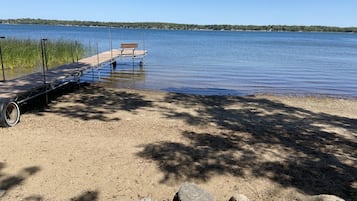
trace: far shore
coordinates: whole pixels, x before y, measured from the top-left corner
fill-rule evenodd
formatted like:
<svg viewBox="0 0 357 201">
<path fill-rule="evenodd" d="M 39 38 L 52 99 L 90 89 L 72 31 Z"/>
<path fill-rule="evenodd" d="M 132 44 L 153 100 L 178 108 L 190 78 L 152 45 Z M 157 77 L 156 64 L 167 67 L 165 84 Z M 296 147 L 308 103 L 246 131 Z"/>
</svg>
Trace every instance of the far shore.
<svg viewBox="0 0 357 201">
<path fill-rule="evenodd" d="M 250 200 L 304 200 L 308 195 L 332 194 L 348 200 L 357 200 L 357 100 L 325 97 L 302 97 L 265 95 L 247 96 L 203 96 L 140 90 L 107 88 L 99 85 L 90 85 L 63 91 L 52 96 L 50 104 L 46 107 L 40 107 L 40 99 L 22 106 L 25 112 L 21 117 L 21 122 L 13 128 L 0 128 L 0 188 L 4 193 L 0 196 L 0 200 L 80 200 L 86 198 L 93 200 L 138 200 L 143 197 L 149 197 L 153 200 L 172 200 L 173 196 L 183 182 L 194 182 L 220 200 L 227 200 L 235 193 L 245 194 Z"/>
<path fill-rule="evenodd" d="M 201 25 L 199 24 L 183 24 L 164 22 L 109 22 L 89 21 L 67 20 L 57 20 L 41 19 L 22 18 L 18 19 L 0 19 L 0 24 L 12 24 L 16 25 L 19 24 L 42 25 L 65 26 L 73 26 L 96 27 L 110 27 L 114 28 L 135 29 L 147 29 L 170 30 L 180 30 L 203 31 L 242 31 L 265 32 L 332 32 L 353 33 L 357 33 L 357 27 L 340 27 L 332 26 L 312 25 L 308 26 L 304 25 L 278 25 L 280 24 L 272 25 L 244 25 L 222 24 Z"/>
</svg>

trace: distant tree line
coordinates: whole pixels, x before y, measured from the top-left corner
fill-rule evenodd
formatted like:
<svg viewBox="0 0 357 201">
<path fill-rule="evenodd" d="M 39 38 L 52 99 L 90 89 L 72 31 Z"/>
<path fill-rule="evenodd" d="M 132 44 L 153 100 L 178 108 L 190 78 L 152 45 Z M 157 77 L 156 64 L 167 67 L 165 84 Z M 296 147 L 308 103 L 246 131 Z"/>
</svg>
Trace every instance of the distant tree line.
<svg viewBox="0 0 357 201">
<path fill-rule="evenodd" d="M 5 24 L 32 24 L 55 25 L 80 26 L 88 26 L 111 27 L 123 28 L 144 29 L 154 29 L 177 30 L 214 30 L 237 31 L 265 31 L 269 32 L 272 31 L 276 32 L 280 31 L 295 32 L 350 32 L 357 33 L 357 27 L 343 27 L 321 26 L 299 26 L 277 25 L 266 25 L 262 26 L 254 25 L 208 25 L 186 24 L 167 23 L 155 22 L 138 22 L 134 23 L 114 22 L 85 21 L 80 21 L 74 20 L 70 21 L 66 20 L 55 20 L 37 19 L 23 18 L 21 19 L 0 19 L 0 23 Z"/>
</svg>

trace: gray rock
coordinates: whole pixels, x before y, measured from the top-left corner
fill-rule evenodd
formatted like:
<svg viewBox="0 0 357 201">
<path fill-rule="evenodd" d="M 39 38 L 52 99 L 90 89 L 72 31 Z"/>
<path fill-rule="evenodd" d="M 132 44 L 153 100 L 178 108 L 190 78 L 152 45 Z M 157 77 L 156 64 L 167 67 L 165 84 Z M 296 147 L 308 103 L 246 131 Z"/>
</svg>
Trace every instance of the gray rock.
<svg viewBox="0 0 357 201">
<path fill-rule="evenodd" d="M 202 189 L 196 185 L 191 183 L 186 183 L 182 184 L 179 190 L 176 194 L 173 200 L 174 201 L 216 201 L 216 199 L 209 193 Z"/>
<path fill-rule="evenodd" d="M 245 195 L 241 194 L 235 194 L 228 200 L 231 201 L 250 201 Z"/>
<path fill-rule="evenodd" d="M 138 201 L 151 201 L 151 198 L 143 198 Z"/>
<path fill-rule="evenodd" d="M 312 196 L 309 198 L 308 197 L 308 201 L 345 201 L 345 200 L 341 198 L 334 195 L 320 194 L 322 195 L 318 195 Z"/>
<path fill-rule="evenodd" d="M 6 192 L 5 190 L 0 189 L 0 198 L 4 196 Z"/>
</svg>

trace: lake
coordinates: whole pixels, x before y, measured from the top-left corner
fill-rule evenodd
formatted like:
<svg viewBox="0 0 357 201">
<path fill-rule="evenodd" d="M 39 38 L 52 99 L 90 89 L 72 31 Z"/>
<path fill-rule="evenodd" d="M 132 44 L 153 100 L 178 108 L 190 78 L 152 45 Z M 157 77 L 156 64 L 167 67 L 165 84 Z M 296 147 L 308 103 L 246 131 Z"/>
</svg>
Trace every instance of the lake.
<svg viewBox="0 0 357 201">
<path fill-rule="evenodd" d="M 104 67 L 98 71 L 92 71 L 97 75 L 84 75 L 83 80 L 99 81 L 112 87 L 144 89 L 186 93 L 218 95 L 242 95 L 262 93 L 282 95 L 317 95 L 353 98 L 357 98 L 357 34 L 345 33 L 306 33 L 284 32 L 247 32 L 225 31 L 194 31 L 160 30 L 123 29 L 115 28 L 30 25 L 9 25 L 1 24 L 0 29 L 0 36 L 37 39 L 46 38 L 50 40 L 59 39 L 67 39 L 76 40 L 86 45 L 94 47 L 98 44 L 99 51 L 109 50 L 110 46 L 117 49 L 120 43 L 127 42 L 138 42 L 140 47 L 147 49 L 149 53 L 145 58 L 143 67 L 133 66 L 128 62 L 118 65 L 114 72 L 110 73 Z M 8 76 L 15 77 L 28 71 L 21 69 L 16 69 L 11 72 L 7 72 Z M 92 50 L 91 54 L 96 54 Z"/>
</svg>

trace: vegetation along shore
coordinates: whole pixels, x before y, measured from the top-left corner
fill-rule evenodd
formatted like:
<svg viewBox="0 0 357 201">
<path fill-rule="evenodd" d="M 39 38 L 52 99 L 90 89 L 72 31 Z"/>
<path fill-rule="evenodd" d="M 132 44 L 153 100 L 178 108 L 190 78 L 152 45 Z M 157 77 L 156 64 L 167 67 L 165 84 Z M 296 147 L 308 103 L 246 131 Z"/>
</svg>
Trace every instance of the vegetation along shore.
<svg viewBox="0 0 357 201">
<path fill-rule="evenodd" d="M 162 22 L 137 22 L 133 23 L 121 22 L 103 22 L 97 21 L 59 20 L 38 19 L 24 18 L 19 19 L 0 19 L 0 24 L 31 24 L 54 25 L 79 26 L 100 26 L 107 27 L 130 28 L 155 29 L 176 30 L 216 30 L 239 31 L 275 31 L 304 32 L 348 32 L 357 33 L 357 27 L 346 27 L 324 26 L 310 26 L 288 25 L 239 25 L 217 24 L 209 25 L 187 24 L 168 23 Z"/>
<path fill-rule="evenodd" d="M 7 38 L 2 41 L 3 57 L 4 62 L 5 60 L 5 69 L 14 69 L 18 67 L 25 68 L 33 68 L 38 67 L 42 65 L 41 60 L 41 48 L 39 40 L 27 39 Z M 46 43 L 46 55 L 48 67 L 50 68 L 65 64 L 70 63 L 74 61 L 78 58 L 82 58 L 85 54 L 88 48 L 86 48 L 83 44 L 68 40 L 47 40 Z"/>
</svg>

